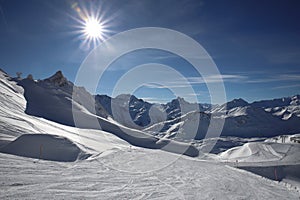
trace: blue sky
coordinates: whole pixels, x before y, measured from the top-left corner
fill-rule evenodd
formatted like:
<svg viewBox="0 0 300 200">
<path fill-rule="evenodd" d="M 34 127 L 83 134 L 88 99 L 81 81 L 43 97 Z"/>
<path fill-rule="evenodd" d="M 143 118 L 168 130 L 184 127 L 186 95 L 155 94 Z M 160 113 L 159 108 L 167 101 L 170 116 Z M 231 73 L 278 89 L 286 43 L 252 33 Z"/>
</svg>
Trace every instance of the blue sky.
<svg viewBox="0 0 300 200">
<path fill-rule="evenodd" d="M 228 100 L 241 97 L 250 102 L 261 99 L 267 99 L 300 94 L 300 1 L 281 1 L 217 1 L 213 0 L 205 1 L 198 0 L 194 1 L 150 0 L 125 0 L 83 1 L 41 0 L 0 0 L 0 67 L 13 76 L 17 72 L 23 72 L 23 77 L 30 73 L 37 79 L 42 79 L 54 74 L 57 70 L 61 70 L 69 80 L 74 81 L 78 68 L 95 46 L 84 45 L 84 39 L 78 31 L 78 21 L 80 17 L 74 9 L 74 5 L 94 12 L 99 11 L 102 20 L 106 22 L 106 39 L 120 32 L 139 27 L 160 27 L 172 29 L 183 33 L 194 39 L 202 45 L 213 59 L 222 75 Z M 201 78 L 193 70 L 189 63 L 177 56 L 167 52 L 148 49 L 129 53 L 114 62 L 105 73 L 99 83 L 97 92 L 103 94 L 111 94 L 114 85 L 122 75 L 135 66 L 147 63 L 155 62 L 170 66 L 179 71 L 191 82 L 200 102 L 210 102 L 210 97 L 205 84 Z M 135 93 L 138 97 L 157 102 L 167 101 L 176 96 L 168 89 L 148 85 L 139 88 Z M 181 87 L 180 80 L 175 80 L 173 87 Z M 184 98 L 189 99 L 189 94 L 185 94 Z M 214 77 L 210 77 L 211 82 L 215 81 Z"/>
</svg>

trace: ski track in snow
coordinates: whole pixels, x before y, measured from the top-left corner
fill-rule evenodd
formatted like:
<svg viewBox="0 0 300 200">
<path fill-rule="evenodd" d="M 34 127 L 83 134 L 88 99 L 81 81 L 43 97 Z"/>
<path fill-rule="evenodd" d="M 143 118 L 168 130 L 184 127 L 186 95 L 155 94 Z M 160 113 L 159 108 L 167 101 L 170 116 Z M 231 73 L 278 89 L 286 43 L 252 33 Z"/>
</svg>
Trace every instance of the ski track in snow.
<svg viewBox="0 0 300 200">
<path fill-rule="evenodd" d="M 150 153 L 156 150 L 141 149 L 137 148 L 130 151 L 117 151 L 112 154 L 92 160 L 78 161 L 74 163 L 63 163 L 39 160 L 41 161 L 34 163 L 34 159 L 18 157 L 12 155 L 0 154 L 0 166 L 1 170 L 0 187 L 1 191 L 0 198 L 5 199 L 12 198 L 51 199 L 55 198 L 62 199 L 74 199 L 86 198 L 109 199 L 223 199 L 298 199 L 300 194 L 295 191 L 290 190 L 280 183 L 274 182 L 244 171 L 225 166 L 221 164 L 198 161 L 194 159 L 186 159 L 182 157 L 167 167 L 158 170 L 145 173 L 141 172 L 137 173 L 131 173 L 113 169 L 103 162 L 108 162 L 113 165 L 117 165 L 129 159 L 135 161 L 136 165 L 127 165 L 137 169 L 147 164 L 150 169 L 154 163 L 151 163 L 152 158 L 147 162 L 138 162 L 141 156 L 158 155 Z M 162 160 L 166 159 L 175 155 L 161 151 L 159 154 Z M 117 153 L 117 157 L 111 156 Z"/>
</svg>

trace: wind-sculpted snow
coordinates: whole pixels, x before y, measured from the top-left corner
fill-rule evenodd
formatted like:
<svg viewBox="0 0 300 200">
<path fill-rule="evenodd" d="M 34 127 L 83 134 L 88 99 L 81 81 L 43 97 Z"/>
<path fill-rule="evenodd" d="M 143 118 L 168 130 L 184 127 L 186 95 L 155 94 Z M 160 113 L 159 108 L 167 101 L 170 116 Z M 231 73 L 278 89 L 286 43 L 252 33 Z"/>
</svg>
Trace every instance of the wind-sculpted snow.
<svg viewBox="0 0 300 200">
<path fill-rule="evenodd" d="M 35 158 L 39 159 L 56 161 L 69 162 L 75 161 L 78 159 L 84 159 L 89 157 L 90 155 L 86 153 L 82 150 L 74 143 L 68 139 L 61 136 L 52 135 L 46 134 L 24 134 L 19 137 L 15 140 L 0 148 L 0 152 L 5 153 L 21 156 Z"/>
</svg>

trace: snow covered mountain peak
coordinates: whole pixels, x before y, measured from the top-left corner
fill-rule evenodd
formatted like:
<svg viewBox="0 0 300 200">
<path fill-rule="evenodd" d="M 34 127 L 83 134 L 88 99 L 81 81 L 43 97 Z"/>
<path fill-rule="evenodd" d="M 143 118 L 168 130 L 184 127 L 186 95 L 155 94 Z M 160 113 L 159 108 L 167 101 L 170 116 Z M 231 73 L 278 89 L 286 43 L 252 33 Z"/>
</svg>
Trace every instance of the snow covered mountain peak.
<svg viewBox="0 0 300 200">
<path fill-rule="evenodd" d="M 221 111 L 223 112 L 228 111 L 234 108 L 243 107 L 248 106 L 249 104 L 248 102 L 241 98 L 237 98 L 239 99 L 233 99 L 233 100 L 228 102 L 224 104 L 219 107 L 217 106 L 215 110 L 215 111 L 219 112 Z"/>
<path fill-rule="evenodd" d="M 296 105 L 294 106 L 299 105 L 300 105 L 300 95 L 296 95 L 291 98 L 291 101 L 290 105 Z"/>
</svg>

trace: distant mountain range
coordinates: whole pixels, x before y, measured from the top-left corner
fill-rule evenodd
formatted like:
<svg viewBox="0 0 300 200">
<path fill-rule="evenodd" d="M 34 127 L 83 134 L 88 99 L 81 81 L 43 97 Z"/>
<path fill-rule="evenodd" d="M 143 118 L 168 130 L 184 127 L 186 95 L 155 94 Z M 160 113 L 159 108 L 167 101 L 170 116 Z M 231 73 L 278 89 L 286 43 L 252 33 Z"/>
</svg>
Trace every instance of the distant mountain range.
<svg viewBox="0 0 300 200">
<path fill-rule="evenodd" d="M 93 129 L 97 129 L 103 141 L 113 137 L 109 135 L 115 135 L 127 144 L 150 149 L 159 149 L 170 152 L 194 157 L 199 155 L 199 150 L 190 143 L 185 143 L 165 138 L 160 138 L 140 130 L 129 128 L 112 119 L 100 104 L 95 102 L 94 97 L 87 92 L 84 88 L 75 86 L 70 82 L 64 78 L 61 72 L 57 72 L 54 76 L 44 80 L 33 80 L 32 75 L 25 79 L 15 78 L 9 77 L 6 73 L 0 70 L 0 86 L 1 90 L 0 95 L 0 114 L 0 118 L 1 138 L 9 136 L 30 133 L 39 133 L 54 134 L 63 132 L 63 135 L 70 134 L 76 137 L 78 135 L 77 131 L 82 131 L 86 133 L 79 137 L 85 140 L 87 138 L 92 141 L 96 139 L 97 135 L 90 138 L 86 135 Z M 76 125 L 75 133 L 68 131 L 75 125 Z M 4 144 L 0 143 L 0 147 Z M 101 142 L 99 143 L 101 149 Z"/>
<path fill-rule="evenodd" d="M 27 101 L 26 112 L 28 114 L 45 118 L 66 125 L 75 126 L 72 111 L 78 113 L 83 113 L 88 112 L 92 114 L 106 119 L 115 121 L 123 126 L 143 131 L 159 137 L 169 138 L 181 140 L 184 139 L 203 139 L 212 120 L 217 124 L 223 120 L 226 120 L 222 132 L 222 136 L 255 137 L 271 137 L 283 134 L 294 134 L 300 132 L 300 95 L 270 100 L 265 100 L 249 103 L 242 99 L 235 99 L 222 105 L 217 105 L 190 103 L 179 97 L 166 104 L 153 104 L 137 98 L 132 95 L 124 94 L 113 98 L 106 95 L 92 95 L 83 88 L 76 86 L 65 78 L 60 70 L 47 79 L 35 81 L 30 76 L 24 79 L 10 78 L 24 88 L 24 95 Z M 85 128 L 96 128 L 86 120 L 80 125 Z M 199 125 L 197 129 L 194 129 L 195 125 Z M 220 127 L 211 127 L 217 129 Z"/>
</svg>

